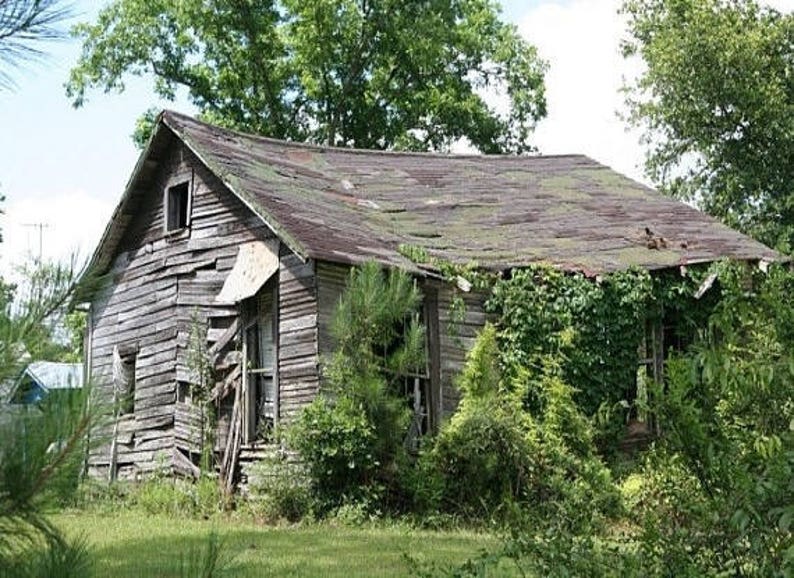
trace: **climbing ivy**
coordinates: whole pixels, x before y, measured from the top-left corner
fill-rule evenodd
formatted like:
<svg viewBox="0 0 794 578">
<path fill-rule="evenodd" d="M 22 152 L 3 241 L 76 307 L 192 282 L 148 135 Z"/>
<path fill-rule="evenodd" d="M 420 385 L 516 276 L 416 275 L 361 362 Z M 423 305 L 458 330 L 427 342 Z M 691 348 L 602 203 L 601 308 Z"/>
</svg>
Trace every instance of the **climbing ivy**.
<svg viewBox="0 0 794 578">
<path fill-rule="evenodd" d="M 579 274 L 568 274 L 547 266 L 534 266 L 514 272 L 511 277 L 495 285 L 486 306 L 499 318 L 500 339 L 505 369 L 509 374 L 524 369 L 538 368 L 541 359 L 554 354 L 560 361 L 565 381 L 577 388 L 576 400 L 587 414 L 594 414 L 602 403 L 612 404 L 624 399 L 627 388 L 633 381 L 637 366 L 637 349 L 645 329 L 645 317 L 654 296 L 652 279 L 646 271 L 632 270 L 613 274 L 596 281 Z M 532 406 L 533 400 L 526 400 Z"/>
<path fill-rule="evenodd" d="M 496 321 L 502 369 L 509 378 L 519 375 L 538 378 L 550 356 L 556 360 L 563 380 L 575 388 L 575 400 L 585 415 L 598 416 L 603 421 L 600 442 L 614 441 L 626 416 L 628 392 L 635 386 L 638 366 L 638 350 L 649 324 L 665 322 L 678 339 L 668 340 L 668 344 L 685 345 L 692 341 L 697 331 L 706 327 L 708 317 L 719 298 L 719 289 L 711 290 L 696 298 L 697 289 L 720 265 L 700 265 L 653 272 L 636 268 L 595 277 L 561 270 L 546 264 L 537 264 L 514 270 L 507 275 L 485 271 L 473 263 L 461 265 L 431 257 L 422 247 L 405 246 L 400 249 L 403 255 L 426 267 L 434 268 L 453 288 L 448 333 L 454 338 L 456 334 L 455 320 L 465 318 L 465 306 L 460 286 L 486 295 L 486 309 Z M 534 410 L 537 402 L 530 393 L 524 401 L 528 409 Z"/>
</svg>

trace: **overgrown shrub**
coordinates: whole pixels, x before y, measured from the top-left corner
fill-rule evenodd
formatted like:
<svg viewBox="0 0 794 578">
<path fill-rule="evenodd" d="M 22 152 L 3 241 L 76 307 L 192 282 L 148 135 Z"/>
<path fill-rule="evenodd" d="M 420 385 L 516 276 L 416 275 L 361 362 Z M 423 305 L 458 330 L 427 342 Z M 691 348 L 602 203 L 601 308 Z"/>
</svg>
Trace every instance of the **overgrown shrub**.
<svg viewBox="0 0 794 578">
<path fill-rule="evenodd" d="M 380 490 L 374 483 L 374 478 L 380 464 L 375 453 L 376 437 L 375 428 L 363 406 L 350 396 L 342 395 L 333 400 L 321 397 L 304 409 L 291 437 L 293 449 L 297 450 L 307 465 L 308 473 L 313 482 L 313 488 L 320 500 L 333 504 L 363 499 L 370 493 L 378 494 Z"/>
<path fill-rule="evenodd" d="M 311 516 L 313 508 L 313 499 L 310 491 L 308 475 L 302 465 L 290 461 L 286 456 L 276 455 L 271 458 L 267 458 L 252 466 L 249 473 L 249 494 L 246 500 L 250 510 L 255 516 L 269 522 L 277 522 L 283 520 L 294 523 Z"/>
<path fill-rule="evenodd" d="M 224 511 L 224 497 L 216 478 L 206 475 L 195 481 L 163 476 L 154 476 L 141 482 L 133 488 L 129 495 L 130 504 L 134 507 L 138 507 L 151 514 L 159 514 L 201 517 L 210 517 Z"/>
<path fill-rule="evenodd" d="M 495 281 L 487 307 L 497 318 L 503 366 L 508 374 L 542 371 L 545 361 L 552 357 L 557 364 L 562 381 L 574 387 L 574 402 L 585 416 L 599 418 L 594 421 L 596 441 L 602 453 L 614 450 L 623 434 L 627 413 L 631 410 L 628 397 L 629 385 L 636 381 L 638 361 L 637 351 L 646 331 L 646 323 L 660 321 L 662 314 L 667 321 L 674 321 L 675 330 L 686 343 L 705 322 L 718 297 L 719 290 L 710 291 L 704 299 L 694 299 L 694 293 L 709 271 L 707 267 L 690 267 L 683 275 L 678 271 L 651 276 L 647 271 L 630 269 L 594 279 L 578 273 L 570 274 L 542 264 L 512 272 L 510 278 Z M 525 403 L 531 410 L 535 401 L 530 387 Z"/>
<path fill-rule="evenodd" d="M 767 275 L 738 264 L 725 265 L 720 272 L 722 295 L 703 340 L 691 353 L 669 364 L 666 390 L 657 394 L 655 409 L 663 426 L 663 437 L 648 458 L 642 473 L 642 488 L 634 514 L 642 526 L 641 544 L 650 575 L 702 575 L 783 576 L 794 573 L 794 549 L 791 530 L 794 519 L 794 343 L 790 322 L 794 317 L 794 304 L 791 300 L 794 274 L 780 267 L 772 267 Z"/>
<path fill-rule="evenodd" d="M 558 518 L 563 507 L 568 513 L 563 516 L 574 526 L 592 523 L 600 514 L 616 512 L 617 498 L 608 471 L 595 453 L 589 424 L 579 411 L 573 399 L 573 391 L 557 375 L 552 363 L 536 378 L 520 371 L 509 381 L 505 380 L 500 370 L 501 361 L 496 328 L 487 324 L 469 355 L 459 382 L 462 398 L 457 411 L 443 427 L 430 449 L 422 455 L 419 468 L 417 499 L 425 508 L 483 518 L 513 516 L 516 508 L 542 520 L 551 513 Z M 529 389 L 533 389 L 536 411 L 531 413 L 522 405 Z M 578 515 L 584 509 L 586 516 Z"/>
<path fill-rule="evenodd" d="M 418 320 L 417 311 L 422 296 L 408 274 L 396 270 L 384 271 L 376 264 L 369 263 L 351 270 L 347 287 L 335 312 L 332 329 L 336 344 L 336 351 L 324 365 L 324 386 L 320 396 L 304 409 L 287 436 L 291 447 L 298 451 L 307 468 L 319 508 L 328 511 L 348 503 L 364 502 L 392 509 L 401 509 L 406 502 L 404 472 L 407 458 L 404 444 L 410 422 L 410 408 L 401 391 L 401 376 L 424 367 L 424 329 Z"/>
</svg>

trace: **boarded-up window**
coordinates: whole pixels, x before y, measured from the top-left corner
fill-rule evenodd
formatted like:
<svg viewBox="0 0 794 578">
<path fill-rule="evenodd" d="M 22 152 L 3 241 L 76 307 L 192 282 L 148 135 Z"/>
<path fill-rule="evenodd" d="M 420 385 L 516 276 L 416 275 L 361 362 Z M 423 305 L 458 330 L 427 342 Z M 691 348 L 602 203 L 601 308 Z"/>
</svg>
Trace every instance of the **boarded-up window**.
<svg viewBox="0 0 794 578">
<path fill-rule="evenodd" d="M 190 191 L 189 182 L 187 181 L 168 187 L 165 197 L 166 231 L 169 232 L 178 231 L 187 227 L 189 223 Z"/>
<path fill-rule="evenodd" d="M 267 439 L 275 423 L 277 416 L 276 333 L 275 283 L 266 283 L 256 296 L 243 302 L 243 316 L 245 320 L 243 333 L 245 409 L 244 416 L 244 443 Z"/>
<path fill-rule="evenodd" d="M 134 405 L 137 351 L 125 351 L 115 346 L 113 353 L 113 369 L 114 401 L 119 415 L 129 414 L 134 413 Z"/>
</svg>

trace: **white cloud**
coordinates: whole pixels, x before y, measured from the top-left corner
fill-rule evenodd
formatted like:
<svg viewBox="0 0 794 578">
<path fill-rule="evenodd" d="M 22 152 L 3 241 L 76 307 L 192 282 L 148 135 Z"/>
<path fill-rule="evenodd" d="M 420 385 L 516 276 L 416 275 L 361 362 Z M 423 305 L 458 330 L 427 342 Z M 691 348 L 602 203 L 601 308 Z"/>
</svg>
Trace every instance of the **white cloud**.
<svg viewBox="0 0 794 578">
<path fill-rule="evenodd" d="M 794 11 L 794 0 L 770 0 L 764 3 L 777 10 L 783 13 Z"/>
<path fill-rule="evenodd" d="M 625 36 L 624 21 L 618 14 L 619 0 L 577 0 L 563 4 L 548 1 L 530 9 L 518 23 L 519 29 L 526 39 L 538 47 L 539 53 L 550 65 L 546 80 L 548 108 L 548 117 L 540 123 L 533 140 L 543 154 L 583 153 L 636 179 L 641 179 L 643 154 L 638 132 L 627 132 L 626 125 L 616 114 L 623 109 L 623 98 L 620 91 L 624 78 L 634 78 L 639 70 L 639 61 L 625 61 L 619 51 L 620 39 Z"/>
<path fill-rule="evenodd" d="M 0 274 L 7 275 L 15 265 L 19 264 L 30 256 L 38 256 L 40 239 L 42 258 L 64 261 L 77 252 L 82 259 L 89 257 L 99 239 L 113 209 L 114 201 L 97 197 L 81 190 L 27 198 L 10 199 L 5 208 L 5 213 L 0 220 L 4 242 L 0 246 Z"/>
<path fill-rule="evenodd" d="M 625 112 L 624 99 L 620 91 L 625 82 L 636 78 L 643 66 L 641 59 L 626 60 L 619 54 L 620 40 L 626 37 L 625 19 L 618 14 L 621 0 L 545 0 L 529 8 L 517 23 L 523 36 L 538 48 L 541 56 L 549 62 L 550 67 L 546 78 L 548 117 L 540 123 L 534 137 L 534 142 L 543 154 L 583 153 L 637 180 L 644 180 L 642 166 L 645 150 L 640 141 L 640 131 L 628 130 L 627 124 L 617 116 L 619 112 Z M 769 0 L 766 4 L 782 12 L 794 11 L 794 0 Z"/>
</svg>

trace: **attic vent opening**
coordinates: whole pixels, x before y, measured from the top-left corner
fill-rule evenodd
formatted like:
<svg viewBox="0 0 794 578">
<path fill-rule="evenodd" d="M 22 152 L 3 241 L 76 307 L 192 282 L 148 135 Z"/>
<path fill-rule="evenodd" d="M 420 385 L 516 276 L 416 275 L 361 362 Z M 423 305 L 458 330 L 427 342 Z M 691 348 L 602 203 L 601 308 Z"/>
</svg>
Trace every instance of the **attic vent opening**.
<svg viewBox="0 0 794 578">
<path fill-rule="evenodd" d="M 189 182 L 185 181 L 168 188 L 166 192 L 166 232 L 172 232 L 184 229 L 188 226 L 189 210 L 189 205 L 190 201 L 189 194 Z"/>
</svg>

